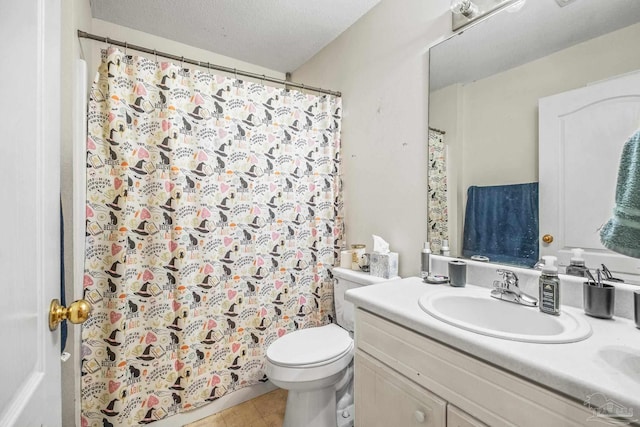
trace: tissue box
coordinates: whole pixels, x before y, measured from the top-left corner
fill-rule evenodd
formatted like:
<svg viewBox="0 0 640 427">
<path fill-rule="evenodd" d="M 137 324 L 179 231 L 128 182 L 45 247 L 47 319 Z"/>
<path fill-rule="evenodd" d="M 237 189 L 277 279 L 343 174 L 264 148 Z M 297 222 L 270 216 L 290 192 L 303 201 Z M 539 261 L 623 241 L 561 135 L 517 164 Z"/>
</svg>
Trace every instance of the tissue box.
<svg viewBox="0 0 640 427">
<path fill-rule="evenodd" d="M 371 275 L 387 279 L 393 278 L 398 275 L 398 253 L 391 252 L 384 254 L 373 252 L 370 255 L 370 273 Z"/>
</svg>

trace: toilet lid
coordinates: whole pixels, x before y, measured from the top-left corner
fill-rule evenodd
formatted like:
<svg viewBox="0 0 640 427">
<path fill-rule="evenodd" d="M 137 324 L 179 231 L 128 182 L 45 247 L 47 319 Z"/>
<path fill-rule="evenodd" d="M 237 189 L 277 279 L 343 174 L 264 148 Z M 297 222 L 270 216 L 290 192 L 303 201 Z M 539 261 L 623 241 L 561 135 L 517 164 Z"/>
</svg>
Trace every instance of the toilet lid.
<svg viewBox="0 0 640 427">
<path fill-rule="evenodd" d="M 267 358 L 272 362 L 278 365 L 294 366 L 309 365 L 332 360 L 351 350 L 353 342 L 347 331 L 334 324 L 330 324 L 325 326 L 300 330 L 287 334 L 273 342 L 267 349 Z"/>
</svg>

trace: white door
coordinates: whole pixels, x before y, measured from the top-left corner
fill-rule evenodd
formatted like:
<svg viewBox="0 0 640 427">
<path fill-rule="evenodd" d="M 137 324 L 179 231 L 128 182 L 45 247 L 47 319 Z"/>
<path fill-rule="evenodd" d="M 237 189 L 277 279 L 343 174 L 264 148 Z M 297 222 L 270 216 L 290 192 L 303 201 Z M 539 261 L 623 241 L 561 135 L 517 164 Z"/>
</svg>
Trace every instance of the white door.
<svg viewBox="0 0 640 427">
<path fill-rule="evenodd" d="M 0 77 L 0 201 L 0 228 L 2 235 L 0 247 L 0 275 L 2 279 L 0 305 L 0 334 L 2 345 L 0 360 L 0 426 L 57 426 L 61 425 L 60 329 L 52 333 L 48 326 L 48 310 L 51 299 L 60 297 L 59 179 L 60 107 L 60 0 L 0 0 L 0 59 L 2 66 Z"/>
<path fill-rule="evenodd" d="M 640 275 L 640 261 L 608 250 L 600 243 L 599 229 L 611 216 L 615 201 L 615 193 L 619 162 L 623 145 L 640 125 L 640 71 L 542 99 L 539 102 L 539 166 L 540 188 L 540 255 L 557 255 L 562 266 L 568 264 L 572 248 L 585 248 L 585 259 L 587 267 L 598 268 L 603 263 L 621 278 L 638 280 L 639 276 L 632 277 L 625 274 Z M 546 234 L 553 236 L 553 242 L 549 244 L 542 242 L 542 236 Z"/>
</svg>

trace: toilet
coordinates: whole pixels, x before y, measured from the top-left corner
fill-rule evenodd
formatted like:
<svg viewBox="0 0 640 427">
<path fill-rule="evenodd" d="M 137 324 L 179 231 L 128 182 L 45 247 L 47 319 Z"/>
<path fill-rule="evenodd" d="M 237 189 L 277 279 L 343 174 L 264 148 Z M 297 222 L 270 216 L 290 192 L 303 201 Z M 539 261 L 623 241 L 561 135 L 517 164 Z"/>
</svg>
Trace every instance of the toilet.
<svg viewBox="0 0 640 427">
<path fill-rule="evenodd" d="M 266 354 L 265 373 L 273 384 L 288 391 L 286 409 L 283 427 L 349 427 L 353 425 L 353 358 L 355 350 L 353 341 L 354 309 L 353 305 L 344 299 L 346 290 L 389 280 L 352 270 L 337 267 L 332 269 L 335 280 L 334 285 L 334 298 L 337 324 L 329 324 L 324 326 L 299 330 L 287 334 L 273 342 L 268 348 Z"/>
</svg>

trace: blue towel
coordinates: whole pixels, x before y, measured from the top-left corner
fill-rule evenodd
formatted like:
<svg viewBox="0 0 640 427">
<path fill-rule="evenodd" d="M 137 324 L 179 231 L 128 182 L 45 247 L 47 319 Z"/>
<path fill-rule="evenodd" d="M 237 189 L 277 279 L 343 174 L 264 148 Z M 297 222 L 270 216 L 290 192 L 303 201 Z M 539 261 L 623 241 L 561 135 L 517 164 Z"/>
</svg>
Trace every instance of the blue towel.
<svg viewBox="0 0 640 427">
<path fill-rule="evenodd" d="M 475 255 L 487 256 L 491 261 L 531 267 L 539 260 L 538 237 L 539 224 L 538 203 L 538 183 L 521 184 L 483 187 L 473 186 L 469 187 L 465 216 L 463 243 L 463 256 L 468 257 Z"/>
<path fill-rule="evenodd" d="M 612 218 L 604 225 L 600 232 L 601 243 L 608 249 L 635 258 L 640 258 L 640 128 L 630 137 L 624 145 L 620 161 L 616 190 L 615 205 Z"/>
</svg>

